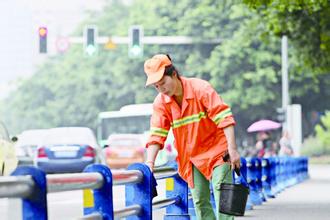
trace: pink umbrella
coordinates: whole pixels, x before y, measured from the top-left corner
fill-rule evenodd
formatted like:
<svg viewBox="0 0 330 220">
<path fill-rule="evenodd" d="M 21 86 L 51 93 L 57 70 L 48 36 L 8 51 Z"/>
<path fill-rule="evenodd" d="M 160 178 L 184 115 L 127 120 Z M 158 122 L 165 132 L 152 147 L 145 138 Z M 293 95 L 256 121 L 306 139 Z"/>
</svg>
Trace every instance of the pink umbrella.
<svg viewBox="0 0 330 220">
<path fill-rule="evenodd" d="M 259 120 L 250 125 L 247 130 L 249 132 L 253 132 L 264 131 L 277 129 L 281 127 L 281 124 L 277 122 L 270 120 Z"/>
</svg>

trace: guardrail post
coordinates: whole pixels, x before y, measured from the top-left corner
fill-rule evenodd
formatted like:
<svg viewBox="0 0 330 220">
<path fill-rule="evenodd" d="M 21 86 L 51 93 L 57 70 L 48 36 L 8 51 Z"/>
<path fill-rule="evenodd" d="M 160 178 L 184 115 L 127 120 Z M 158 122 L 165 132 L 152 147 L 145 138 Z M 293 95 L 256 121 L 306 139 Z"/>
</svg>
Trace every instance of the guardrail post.
<svg viewBox="0 0 330 220">
<path fill-rule="evenodd" d="M 247 163 L 245 158 L 243 157 L 240 158 L 241 164 L 240 171 L 241 175 L 240 176 L 236 176 L 238 175 L 234 173 L 234 178 L 233 178 L 235 183 L 238 184 L 242 184 L 247 187 L 249 187 L 249 185 L 247 181 Z M 246 205 L 245 210 L 251 210 L 253 209 L 253 205 L 250 198 L 249 200 L 249 196 Z"/>
<path fill-rule="evenodd" d="M 274 157 L 275 163 L 275 170 L 276 186 L 275 190 L 276 194 L 277 194 L 281 192 L 280 187 L 280 180 L 279 176 L 280 172 L 280 161 L 278 157 Z"/>
<path fill-rule="evenodd" d="M 263 190 L 262 185 L 262 158 L 260 158 L 256 157 L 255 160 L 256 177 L 256 184 L 258 193 L 260 198 L 262 202 L 264 202 L 266 201 L 266 197 Z"/>
<path fill-rule="evenodd" d="M 285 180 L 286 182 L 285 175 L 285 161 L 284 157 L 277 157 L 279 170 L 277 174 L 278 184 L 278 188 L 279 192 L 282 192 L 285 188 Z"/>
<path fill-rule="evenodd" d="M 126 184 L 125 187 L 125 194 L 126 206 L 136 205 L 137 204 L 141 206 L 141 212 L 139 215 L 126 217 L 127 220 L 151 220 L 152 218 L 152 187 L 151 182 L 152 178 L 152 174 L 148 166 L 142 163 L 135 163 L 130 165 L 127 169 L 130 170 L 138 170 L 142 172 L 143 174 L 143 178 L 141 182 L 140 183 L 132 184 Z"/>
<path fill-rule="evenodd" d="M 288 164 L 290 164 L 290 158 L 286 156 L 284 156 L 283 159 L 283 174 L 284 188 L 286 188 L 290 186 L 291 186 L 291 176 L 293 172 L 292 171 L 292 167 Z"/>
<path fill-rule="evenodd" d="M 46 176 L 45 172 L 39 169 L 32 166 L 20 166 L 10 175 L 14 176 L 31 175 L 35 183 L 35 186 L 30 196 L 27 198 L 22 199 L 23 213 L 23 220 L 33 219 L 44 220 L 48 220 L 47 205 L 47 183 Z"/>
<path fill-rule="evenodd" d="M 270 160 L 267 158 L 262 158 L 262 179 L 261 177 L 262 183 L 262 187 L 265 193 L 268 198 L 275 198 L 275 195 L 272 189 L 271 188 L 271 169 Z"/>
<path fill-rule="evenodd" d="M 84 215 L 88 215 L 96 212 L 100 213 L 103 217 L 103 219 L 113 219 L 114 217 L 113 206 L 113 198 L 112 187 L 113 183 L 111 170 L 106 166 L 101 164 L 94 164 L 87 166 L 84 170 L 84 172 L 96 172 L 100 173 L 103 177 L 104 182 L 102 187 L 98 189 L 93 189 L 94 206 L 90 207 L 84 207 Z"/>
<path fill-rule="evenodd" d="M 270 184 L 272 195 L 275 197 L 277 194 L 278 193 L 277 188 L 277 183 L 276 168 L 277 164 L 276 166 L 276 158 L 274 157 L 269 157 L 268 160 L 269 158 L 270 174 Z"/>
<path fill-rule="evenodd" d="M 302 157 L 303 163 L 303 174 L 304 180 L 309 178 L 308 165 L 309 162 L 307 161 L 309 160 L 308 157 Z"/>
<path fill-rule="evenodd" d="M 294 185 L 295 183 L 296 185 L 296 176 L 297 172 L 295 171 L 297 171 L 295 166 L 294 165 L 295 158 L 292 157 L 288 157 L 288 165 L 287 165 L 289 168 L 289 174 L 288 172 L 289 178 L 289 187 Z"/>
<path fill-rule="evenodd" d="M 262 204 L 262 200 L 259 194 L 257 183 L 257 171 L 256 162 L 257 158 L 255 157 L 251 157 L 253 158 L 246 158 L 247 164 L 247 181 L 249 185 L 250 191 L 249 198 L 251 201 L 253 205 L 260 205 Z"/>
<path fill-rule="evenodd" d="M 174 177 L 166 179 L 166 197 L 169 198 L 177 198 L 177 202 L 174 204 L 170 205 L 166 207 L 166 213 L 164 217 L 164 220 L 189 220 L 190 216 L 188 210 L 188 185 L 178 174 L 174 176 Z M 177 171 L 177 164 L 174 162 L 169 164 L 169 166 L 174 167 Z"/>
</svg>

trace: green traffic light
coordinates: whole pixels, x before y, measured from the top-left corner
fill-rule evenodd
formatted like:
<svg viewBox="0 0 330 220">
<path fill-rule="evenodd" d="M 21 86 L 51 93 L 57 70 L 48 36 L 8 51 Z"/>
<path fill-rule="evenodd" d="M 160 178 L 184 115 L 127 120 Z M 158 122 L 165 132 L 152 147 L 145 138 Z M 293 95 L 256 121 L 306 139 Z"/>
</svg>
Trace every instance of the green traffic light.
<svg viewBox="0 0 330 220">
<path fill-rule="evenodd" d="M 96 47 L 95 46 L 90 44 L 91 45 L 87 45 L 86 49 L 86 53 L 91 56 L 96 53 Z"/>
<path fill-rule="evenodd" d="M 143 55 L 142 54 L 142 48 L 138 45 L 133 45 L 130 49 L 130 54 L 135 57 Z"/>
</svg>

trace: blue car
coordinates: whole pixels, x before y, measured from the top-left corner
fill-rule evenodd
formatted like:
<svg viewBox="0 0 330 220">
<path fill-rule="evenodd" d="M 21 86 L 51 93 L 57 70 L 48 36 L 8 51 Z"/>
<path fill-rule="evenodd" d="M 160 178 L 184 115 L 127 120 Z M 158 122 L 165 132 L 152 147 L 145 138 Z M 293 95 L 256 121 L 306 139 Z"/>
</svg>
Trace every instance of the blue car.
<svg viewBox="0 0 330 220">
<path fill-rule="evenodd" d="M 86 127 L 59 127 L 57 128 L 48 129 L 40 146 L 38 147 L 34 162 L 37 167 L 43 170 L 47 173 L 60 173 L 81 172 L 84 168 L 90 164 L 104 162 L 102 151 L 98 144 L 97 144 L 95 136 L 92 130 Z"/>
</svg>

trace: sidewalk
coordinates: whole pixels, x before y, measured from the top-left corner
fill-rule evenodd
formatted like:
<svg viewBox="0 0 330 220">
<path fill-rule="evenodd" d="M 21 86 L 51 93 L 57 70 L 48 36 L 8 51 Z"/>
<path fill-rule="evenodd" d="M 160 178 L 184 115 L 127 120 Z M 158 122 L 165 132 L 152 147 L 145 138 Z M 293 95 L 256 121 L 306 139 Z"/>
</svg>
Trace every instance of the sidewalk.
<svg viewBox="0 0 330 220">
<path fill-rule="evenodd" d="M 310 178 L 301 183 L 286 189 L 275 197 L 277 198 L 269 199 L 261 205 L 253 207 L 253 210 L 246 211 L 244 217 L 236 217 L 235 220 L 293 220 L 297 219 L 302 220 L 321 220 L 330 219 L 330 165 L 309 165 L 309 172 Z"/>
</svg>

